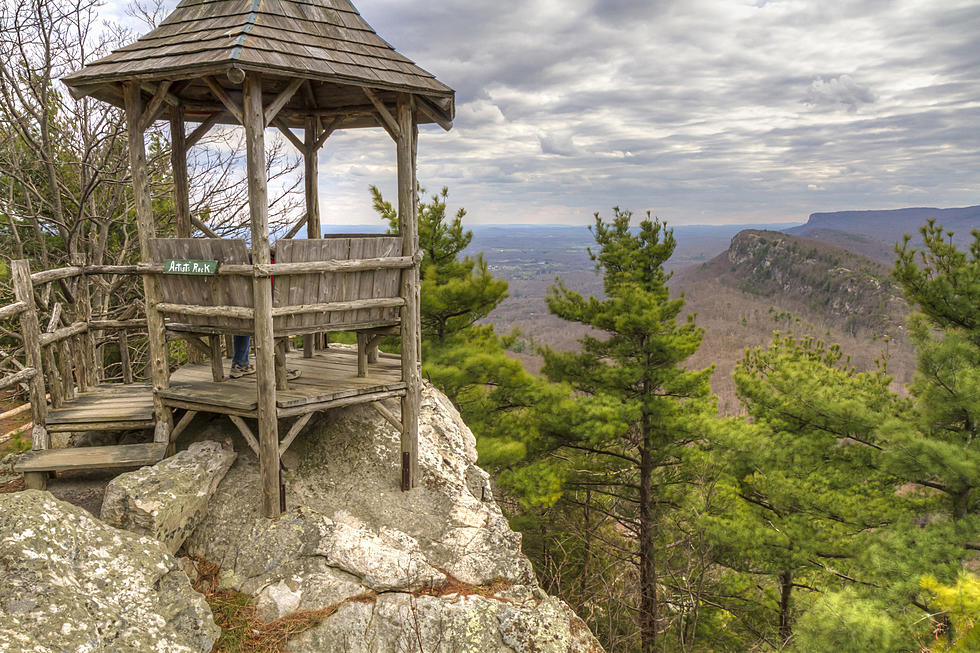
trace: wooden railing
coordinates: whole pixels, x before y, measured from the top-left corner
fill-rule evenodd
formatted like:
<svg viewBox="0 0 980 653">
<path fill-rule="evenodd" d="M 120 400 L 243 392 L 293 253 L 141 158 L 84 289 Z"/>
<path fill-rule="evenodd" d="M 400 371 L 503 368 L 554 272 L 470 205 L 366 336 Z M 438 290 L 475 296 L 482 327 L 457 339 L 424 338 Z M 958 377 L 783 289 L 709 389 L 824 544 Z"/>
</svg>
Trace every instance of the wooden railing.
<svg viewBox="0 0 980 653">
<path fill-rule="evenodd" d="M 32 449 L 50 448 L 50 439 L 44 425 L 50 399 L 51 408 L 57 408 L 98 383 L 111 380 L 133 383 L 138 377 L 134 372 L 130 332 L 145 330 L 145 319 L 101 319 L 101 315 L 93 316 L 88 278 L 93 275 L 139 275 L 138 266 L 73 266 L 31 273 L 28 260 L 11 261 L 11 274 L 15 301 L 0 308 L 0 323 L 17 322 L 13 328 L 0 327 L 8 340 L 20 341 L 0 353 L 0 362 L 9 372 L 0 377 L 0 389 L 5 390 L 18 386 L 26 391 L 31 407 Z M 118 374 L 107 374 L 105 346 L 118 346 L 119 370 Z M 125 311 L 131 315 L 139 310 L 134 306 Z"/>
</svg>

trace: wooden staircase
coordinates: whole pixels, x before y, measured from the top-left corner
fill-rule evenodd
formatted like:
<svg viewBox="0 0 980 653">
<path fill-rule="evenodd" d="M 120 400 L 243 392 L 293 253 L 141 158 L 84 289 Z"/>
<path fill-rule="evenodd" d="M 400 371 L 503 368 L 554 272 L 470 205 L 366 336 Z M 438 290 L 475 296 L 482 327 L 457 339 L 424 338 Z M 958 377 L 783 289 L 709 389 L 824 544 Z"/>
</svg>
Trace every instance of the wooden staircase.
<svg viewBox="0 0 980 653">
<path fill-rule="evenodd" d="M 14 466 L 14 471 L 24 473 L 25 485 L 28 489 L 45 489 L 48 472 L 80 470 L 85 469 L 100 469 L 140 467 L 157 463 L 167 456 L 168 443 L 147 443 L 106 446 L 40 450 L 25 453 Z"/>
</svg>

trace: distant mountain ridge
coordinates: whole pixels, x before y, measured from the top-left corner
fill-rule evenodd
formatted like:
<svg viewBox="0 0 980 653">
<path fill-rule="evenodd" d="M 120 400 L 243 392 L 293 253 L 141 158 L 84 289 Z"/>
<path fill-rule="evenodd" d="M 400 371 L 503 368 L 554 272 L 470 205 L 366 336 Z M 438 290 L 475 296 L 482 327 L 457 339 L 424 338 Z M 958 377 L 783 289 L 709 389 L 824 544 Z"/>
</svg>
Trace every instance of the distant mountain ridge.
<svg viewBox="0 0 980 653">
<path fill-rule="evenodd" d="M 954 234 L 954 242 L 962 247 L 972 240 L 971 231 L 980 228 L 980 205 L 956 208 L 915 207 L 890 210 L 868 210 L 813 213 L 806 224 L 783 230 L 788 234 L 815 239 L 848 249 L 882 262 L 891 263 L 894 259 L 894 245 L 902 241 L 905 234 L 909 234 L 916 240 L 920 228 L 929 218 L 935 218 L 937 223 Z"/>
</svg>

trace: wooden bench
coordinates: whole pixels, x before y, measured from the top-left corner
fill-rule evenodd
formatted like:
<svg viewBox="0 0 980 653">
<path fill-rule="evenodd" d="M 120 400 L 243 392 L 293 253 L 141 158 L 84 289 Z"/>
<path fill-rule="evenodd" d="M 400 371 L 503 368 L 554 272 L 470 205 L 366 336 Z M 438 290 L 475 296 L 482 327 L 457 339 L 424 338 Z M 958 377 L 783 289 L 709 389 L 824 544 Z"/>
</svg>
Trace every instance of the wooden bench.
<svg viewBox="0 0 980 653">
<path fill-rule="evenodd" d="M 355 308 L 320 310 L 320 306 L 371 300 L 400 300 L 402 268 L 289 272 L 276 276 L 273 265 L 273 336 L 280 340 L 288 336 L 341 331 L 356 331 L 359 351 L 358 376 L 366 376 L 368 362 L 377 362 L 377 345 L 383 335 L 397 332 L 400 316 L 399 307 Z M 312 264 L 324 262 L 350 262 L 401 257 L 403 240 L 397 235 L 337 235 L 320 239 L 279 241 L 276 247 L 276 264 Z M 218 306 L 253 309 L 252 279 L 248 276 L 231 274 L 199 275 L 162 274 L 159 283 L 161 304 L 207 307 Z M 245 242 L 239 239 L 172 238 L 150 240 L 150 248 L 154 263 L 162 264 L 171 259 L 218 261 L 220 271 L 222 265 L 249 265 L 249 257 Z M 225 315 L 183 315 L 167 319 L 167 328 L 172 331 L 210 336 L 214 381 L 223 379 L 217 355 L 217 336 L 223 334 L 250 335 L 253 331 L 253 320 Z M 276 314 L 276 309 L 300 308 L 311 309 L 293 313 Z"/>
<path fill-rule="evenodd" d="M 23 473 L 27 489 L 45 489 L 47 472 L 93 469 L 128 468 L 156 464 L 166 456 L 168 443 L 147 443 L 109 446 L 38 450 L 25 453 L 14 466 L 14 471 Z"/>
</svg>

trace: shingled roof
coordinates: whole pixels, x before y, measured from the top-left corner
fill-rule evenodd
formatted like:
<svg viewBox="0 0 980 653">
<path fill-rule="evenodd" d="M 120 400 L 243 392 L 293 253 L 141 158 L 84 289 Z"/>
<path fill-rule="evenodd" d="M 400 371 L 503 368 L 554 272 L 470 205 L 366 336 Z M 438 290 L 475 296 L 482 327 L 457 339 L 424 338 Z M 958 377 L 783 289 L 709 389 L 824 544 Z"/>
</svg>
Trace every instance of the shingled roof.
<svg viewBox="0 0 980 653">
<path fill-rule="evenodd" d="M 141 38 L 63 79 L 76 95 L 91 95 L 119 106 L 123 105 L 118 83 L 135 79 L 147 84 L 166 80 L 175 83 L 170 93 L 186 104 L 189 114 L 195 114 L 195 104 L 205 114 L 212 97 L 202 79 L 210 75 L 233 93 L 236 89 L 223 74 L 232 68 L 260 72 L 270 77 L 268 92 L 276 92 L 277 78 L 280 87 L 297 77 L 316 82 L 315 93 L 296 94 L 293 110 L 309 110 L 313 104 L 320 111 L 367 104 L 359 87 L 390 95 L 381 101 L 393 101 L 394 93 L 405 92 L 424 98 L 443 120 L 452 121 L 454 92 L 378 36 L 348 0 L 183 0 L 161 25 Z"/>
</svg>

